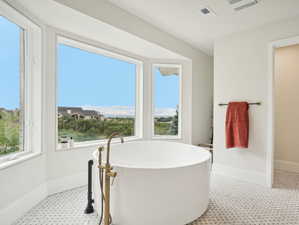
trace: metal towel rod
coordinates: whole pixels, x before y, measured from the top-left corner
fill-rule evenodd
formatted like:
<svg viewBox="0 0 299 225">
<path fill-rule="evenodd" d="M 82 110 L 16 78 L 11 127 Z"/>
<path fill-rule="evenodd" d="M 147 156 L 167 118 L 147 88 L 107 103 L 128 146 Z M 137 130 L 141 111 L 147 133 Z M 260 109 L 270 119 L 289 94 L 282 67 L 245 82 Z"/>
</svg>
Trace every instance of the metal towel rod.
<svg viewBox="0 0 299 225">
<path fill-rule="evenodd" d="M 250 105 L 261 105 L 261 102 L 254 102 L 252 103 L 247 103 Z M 217 105 L 221 106 L 225 106 L 229 104 L 227 103 L 220 103 Z"/>
</svg>

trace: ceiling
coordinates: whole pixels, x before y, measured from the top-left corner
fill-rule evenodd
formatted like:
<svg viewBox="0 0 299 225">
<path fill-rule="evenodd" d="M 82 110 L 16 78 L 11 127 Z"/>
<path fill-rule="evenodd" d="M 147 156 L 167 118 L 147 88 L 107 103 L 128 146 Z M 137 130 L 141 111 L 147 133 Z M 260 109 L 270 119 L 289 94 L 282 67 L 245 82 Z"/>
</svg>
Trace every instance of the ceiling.
<svg viewBox="0 0 299 225">
<path fill-rule="evenodd" d="M 160 46 L 154 43 L 150 42 L 138 37 L 135 35 L 112 26 L 106 23 L 86 15 L 76 10 L 59 3 L 59 2 L 66 2 L 61 0 L 52 1 L 54 0 L 16 0 L 25 10 L 30 12 L 43 23 L 55 28 L 58 29 L 58 34 L 68 37 L 70 36 L 75 39 L 84 40 L 84 36 L 91 43 L 93 39 L 95 45 L 99 45 L 103 48 L 120 54 L 139 59 L 140 57 L 154 59 L 158 56 L 170 60 L 175 59 L 188 60 L 188 58 Z M 69 0 L 72 5 L 75 0 Z M 79 3 L 83 0 L 78 0 Z"/>
<path fill-rule="evenodd" d="M 226 35 L 237 32 L 254 28 L 270 23 L 276 22 L 299 15 L 299 0 L 259 0 L 258 4 L 240 11 L 234 11 L 233 7 L 228 2 L 228 0 L 151 0 L 108 0 L 113 4 L 141 18 L 162 30 L 167 32 L 203 51 L 211 55 L 213 54 L 213 46 L 214 40 Z M 207 7 L 216 13 L 215 14 L 203 15 L 200 10 L 205 7 Z"/>
</svg>

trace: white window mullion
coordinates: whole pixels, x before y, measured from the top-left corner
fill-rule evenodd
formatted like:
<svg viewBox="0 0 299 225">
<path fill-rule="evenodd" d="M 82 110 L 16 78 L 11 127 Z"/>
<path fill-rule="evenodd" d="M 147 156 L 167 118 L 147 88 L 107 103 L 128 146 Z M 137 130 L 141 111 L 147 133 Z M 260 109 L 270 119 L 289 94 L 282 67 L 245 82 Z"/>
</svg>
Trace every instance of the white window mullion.
<svg viewBox="0 0 299 225">
<path fill-rule="evenodd" d="M 141 138 L 144 136 L 143 129 L 143 95 L 144 87 L 143 83 L 144 77 L 144 73 L 142 64 L 137 64 L 136 69 L 136 104 L 135 121 L 135 133 L 136 137 Z"/>
<path fill-rule="evenodd" d="M 25 48 L 25 36 L 24 32 L 26 32 L 22 29 L 20 37 L 20 97 L 19 95 L 20 101 L 20 125 L 21 123 L 20 130 L 20 147 L 21 145 L 23 149 L 24 148 L 25 142 L 25 133 L 26 128 L 25 123 L 25 114 L 24 110 L 25 106 L 25 96 L 24 98 L 25 92 Z"/>
<path fill-rule="evenodd" d="M 150 61 L 146 60 L 144 64 L 144 75 L 143 86 L 144 84 L 143 93 L 143 132 L 144 136 L 143 136 L 145 140 L 150 140 L 152 137 L 152 89 L 152 70 Z"/>
</svg>

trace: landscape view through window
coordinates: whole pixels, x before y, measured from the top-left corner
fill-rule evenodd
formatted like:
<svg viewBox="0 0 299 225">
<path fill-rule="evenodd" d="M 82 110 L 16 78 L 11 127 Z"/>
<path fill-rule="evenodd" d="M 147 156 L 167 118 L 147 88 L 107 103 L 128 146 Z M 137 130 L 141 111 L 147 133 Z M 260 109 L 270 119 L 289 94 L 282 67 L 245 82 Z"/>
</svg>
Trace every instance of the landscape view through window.
<svg viewBox="0 0 299 225">
<path fill-rule="evenodd" d="M 136 121 L 136 83 L 137 69 L 135 64 L 61 44 L 58 44 L 58 103 L 57 107 L 58 127 L 58 143 L 81 142 L 105 139 L 111 133 L 117 131 L 128 137 L 136 135 L 135 125 Z M 0 71 L 0 155 L 22 150 L 23 136 L 23 114 L 21 86 L 20 67 L 20 40 L 22 29 L 5 18 L 0 16 L 0 60 L 1 64 Z M 156 96 L 154 114 L 154 129 L 156 135 L 178 135 L 178 103 L 179 83 L 177 74 L 164 74 L 156 67 L 155 75 L 156 87 L 154 91 Z"/>
<path fill-rule="evenodd" d="M 172 66 L 174 67 L 162 66 L 156 66 L 154 70 L 154 134 L 157 136 L 163 135 L 172 136 L 177 136 L 179 128 L 179 109 L 180 87 L 180 72 L 178 67 Z"/>
<path fill-rule="evenodd" d="M 10 153 L 22 150 L 22 120 L 21 116 L 22 112 L 21 102 L 22 96 L 20 84 L 21 83 L 20 74 L 20 39 L 22 30 L 16 25 L 0 15 L 0 79 L 0 156 Z"/>
<path fill-rule="evenodd" d="M 60 143 L 92 141 L 104 139 L 113 132 L 119 132 L 127 137 L 136 135 L 135 125 L 136 119 L 136 76 L 138 76 L 135 64 L 98 54 L 62 44 L 58 44 L 58 51 L 58 142 Z M 177 76 L 165 76 L 165 78 L 159 79 L 157 93 L 158 95 L 162 94 L 164 97 L 157 99 L 157 104 L 155 110 L 155 129 L 159 135 L 177 135 L 178 131 L 177 123 L 178 117 L 177 107 L 178 101 L 178 80 Z"/>
</svg>

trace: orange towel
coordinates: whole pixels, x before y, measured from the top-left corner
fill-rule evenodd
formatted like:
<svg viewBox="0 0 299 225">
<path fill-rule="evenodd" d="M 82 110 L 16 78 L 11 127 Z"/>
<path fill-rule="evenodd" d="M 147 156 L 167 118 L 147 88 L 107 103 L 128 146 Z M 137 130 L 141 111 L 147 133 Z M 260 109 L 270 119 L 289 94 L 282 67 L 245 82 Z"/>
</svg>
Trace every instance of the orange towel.
<svg viewBox="0 0 299 225">
<path fill-rule="evenodd" d="M 243 148 L 248 148 L 249 128 L 249 121 L 248 110 L 249 106 L 247 102 L 230 102 L 227 109 L 226 118 L 226 122 L 225 126 L 226 132 L 226 148 L 236 148 L 234 147 Z"/>
</svg>

